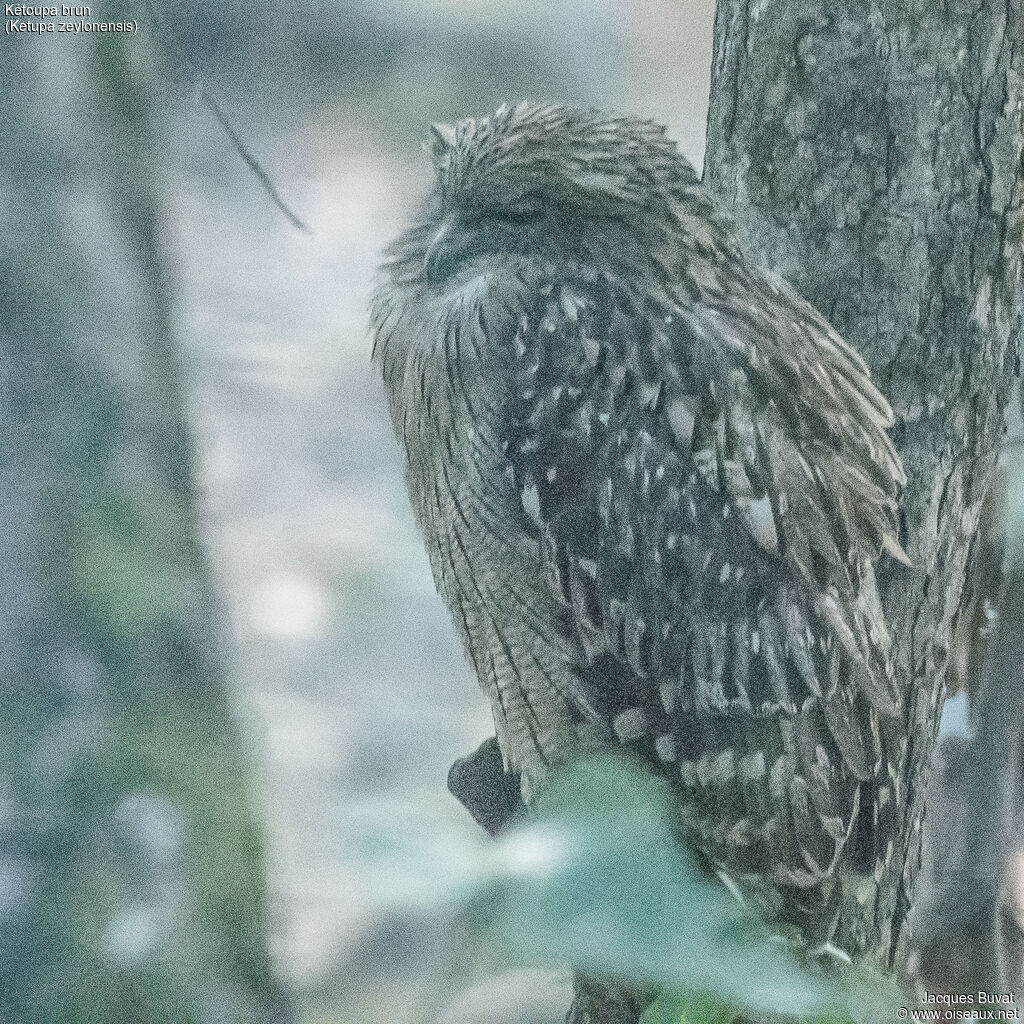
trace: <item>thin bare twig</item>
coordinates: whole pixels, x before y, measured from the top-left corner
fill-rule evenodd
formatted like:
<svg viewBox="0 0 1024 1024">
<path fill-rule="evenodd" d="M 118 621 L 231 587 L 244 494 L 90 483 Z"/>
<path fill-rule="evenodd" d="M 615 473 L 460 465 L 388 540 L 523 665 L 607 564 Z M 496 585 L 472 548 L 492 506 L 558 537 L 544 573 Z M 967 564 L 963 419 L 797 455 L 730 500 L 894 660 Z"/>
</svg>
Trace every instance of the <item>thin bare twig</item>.
<svg viewBox="0 0 1024 1024">
<path fill-rule="evenodd" d="M 280 195 L 272 180 L 256 158 L 246 146 L 206 86 L 199 82 L 200 98 L 206 105 L 225 132 L 239 154 L 258 179 L 271 200 L 296 228 L 312 236 L 312 232 L 307 224 L 292 211 Z"/>
<path fill-rule="evenodd" d="M 154 36 L 172 62 L 176 59 L 188 68 L 200 100 L 212 114 L 227 136 L 233 147 L 256 177 L 265 192 L 274 204 L 296 229 L 313 236 L 312 230 L 287 204 L 270 176 L 243 140 L 203 79 L 202 73 L 182 43 L 156 12 L 149 0 L 141 0 L 141 5 L 148 13 L 156 32 Z"/>
</svg>

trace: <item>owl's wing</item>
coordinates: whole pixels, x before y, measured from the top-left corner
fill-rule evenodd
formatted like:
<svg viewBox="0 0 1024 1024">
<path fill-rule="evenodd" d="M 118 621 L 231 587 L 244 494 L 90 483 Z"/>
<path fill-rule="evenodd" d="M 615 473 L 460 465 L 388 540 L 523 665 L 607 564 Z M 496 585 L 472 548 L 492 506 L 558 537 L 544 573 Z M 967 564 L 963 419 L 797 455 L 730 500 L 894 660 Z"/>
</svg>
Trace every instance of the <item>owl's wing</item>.
<svg viewBox="0 0 1024 1024">
<path fill-rule="evenodd" d="M 892 416 L 861 361 L 811 309 L 782 284 L 762 275 L 743 282 L 743 302 L 707 297 L 699 307 L 638 297 L 602 275 L 543 281 L 522 317 L 515 340 L 517 384 L 508 450 L 524 510 L 541 545 L 545 572 L 581 652 L 584 712 L 609 726 L 609 733 L 651 760 L 681 788 L 686 821 L 699 846 L 730 871 L 805 889 L 824 884 L 856 829 L 869 871 L 880 851 L 870 849 L 872 827 L 895 799 L 891 767 L 900 739 L 900 697 L 888 659 L 889 642 L 871 568 L 883 547 L 897 553 L 895 492 L 903 472 L 884 430 Z"/>
</svg>

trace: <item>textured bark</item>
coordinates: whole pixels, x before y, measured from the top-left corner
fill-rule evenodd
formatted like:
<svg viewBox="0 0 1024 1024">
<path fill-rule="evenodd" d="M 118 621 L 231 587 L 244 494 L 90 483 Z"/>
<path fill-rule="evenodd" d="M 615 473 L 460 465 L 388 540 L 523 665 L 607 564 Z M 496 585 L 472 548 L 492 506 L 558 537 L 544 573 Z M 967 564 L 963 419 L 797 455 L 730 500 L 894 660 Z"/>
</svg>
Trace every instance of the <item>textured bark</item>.
<svg viewBox="0 0 1024 1024">
<path fill-rule="evenodd" d="M 184 398 L 159 236 L 143 89 L 144 44 L 131 37 L 96 35 L 8 42 L 0 70 L 6 101 L 0 184 L 4 212 L 0 236 L 0 432 L 4 452 L 0 470 L 0 816 L 0 1019 L 11 1022 L 188 1024 L 281 1021 L 284 1010 L 267 954 L 261 834 L 252 809 L 247 758 L 231 713 L 219 651 L 219 626 L 208 567 L 198 538 L 192 446 L 183 416 Z"/>
<path fill-rule="evenodd" d="M 906 919 L 920 862 L 925 790 L 944 693 L 946 666 L 961 609 L 981 506 L 991 477 L 1011 384 L 1021 296 L 1021 12 L 1019 0 L 858 2 L 827 6 L 805 0 L 720 0 L 718 4 L 705 179 L 736 216 L 740 233 L 753 251 L 787 278 L 864 353 L 897 415 L 894 436 L 910 477 L 903 498 L 904 542 L 914 567 L 882 566 L 881 586 L 907 700 L 908 744 L 899 819 L 891 860 L 876 887 L 847 902 L 837 935 L 841 946 L 863 950 L 888 968 L 906 955 Z"/>
<path fill-rule="evenodd" d="M 944 989 L 963 992 L 1021 990 L 1022 978 L 1020 902 L 1013 874 L 1020 871 L 1020 771 L 1024 717 L 1024 461 L 1019 450 L 1010 450 L 1001 464 L 1004 543 L 992 545 L 1006 548 L 1003 596 L 994 595 L 1000 612 L 990 639 L 983 645 L 972 688 L 972 731 L 970 737 L 948 736 L 939 750 L 936 776 L 930 788 L 928 811 L 936 839 L 925 852 L 925 869 L 912 920 L 916 969 L 931 990 Z"/>
</svg>

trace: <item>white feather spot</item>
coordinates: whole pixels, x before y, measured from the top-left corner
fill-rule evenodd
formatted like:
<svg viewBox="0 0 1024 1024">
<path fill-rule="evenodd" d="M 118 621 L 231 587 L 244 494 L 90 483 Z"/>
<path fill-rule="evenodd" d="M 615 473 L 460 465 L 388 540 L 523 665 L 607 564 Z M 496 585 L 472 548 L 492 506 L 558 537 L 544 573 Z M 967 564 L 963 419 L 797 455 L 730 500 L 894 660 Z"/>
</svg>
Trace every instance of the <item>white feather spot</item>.
<svg viewBox="0 0 1024 1024">
<path fill-rule="evenodd" d="M 748 780 L 754 780 L 762 778 L 766 775 L 766 765 L 764 756 L 762 751 L 757 751 L 739 760 L 738 770 L 741 777 Z"/>
<path fill-rule="evenodd" d="M 546 474 L 546 478 L 549 483 L 553 483 L 557 477 L 557 467 L 552 466 L 548 468 Z"/>
<path fill-rule="evenodd" d="M 810 950 L 810 955 L 815 958 L 822 959 L 827 957 L 845 964 L 852 964 L 853 962 L 849 954 L 844 950 L 830 942 L 826 942 Z"/>
<path fill-rule="evenodd" d="M 627 743 L 638 740 L 645 736 L 648 730 L 646 718 L 641 708 L 630 708 L 617 715 L 613 721 L 613 728 L 620 742 Z"/>
<path fill-rule="evenodd" d="M 726 749 L 713 759 L 710 766 L 711 780 L 715 786 L 722 787 L 730 785 L 736 777 L 736 765 L 734 751 Z"/>
<path fill-rule="evenodd" d="M 731 566 L 727 561 L 722 567 L 719 576 L 719 583 L 723 584 L 729 580 L 731 575 Z"/>
<path fill-rule="evenodd" d="M 741 508 L 742 518 L 756 543 L 761 547 L 770 551 L 776 550 L 778 546 L 778 539 L 773 511 L 768 497 L 764 494 L 761 498 L 744 503 Z M 782 495 L 780 495 L 780 512 L 782 507 Z"/>
<path fill-rule="evenodd" d="M 669 401 L 666 405 L 666 413 L 672 432 L 680 446 L 688 449 L 691 445 L 695 422 L 695 417 L 686 400 L 677 397 Z"/>
<path fill-rule="evenodd" d="M 666 682 L 659 685 L 659 692 L 663 708 L 667 714 L 672 714 L 674 710 L 676 702 L 676 694 L 673 684 Z"/>
<path fill-rule="evenodd" d="M 522 505 L 527 514 L 534 521 L 539 523 L 541 520 L 541 514 L 539 493 L 536 484 L 532 483 L 523 488 L 521 495 Z"/>
<path fill-rule="evenodd" d="M 745 908 L 747 903 L 743 895 L 736 882 L 724 871 L 724 870 L 720 869 L 716 872 L 725 887 L 739 904 Z"/>
<path fill-rule="evenodd" d="M 645 406 L 653 406 L 661 390 L 661 385 L 644 383 L 639 387 L 639 396 L 641 404 Z"/>
<path fill-rule="evenodd" d="M 658 737 L 655 742 L 655 750 L 660 761 L 668 763 L 675 762 L 677 755 L 675 737 L 669 734 L 665 734 Z"/>
</svg>

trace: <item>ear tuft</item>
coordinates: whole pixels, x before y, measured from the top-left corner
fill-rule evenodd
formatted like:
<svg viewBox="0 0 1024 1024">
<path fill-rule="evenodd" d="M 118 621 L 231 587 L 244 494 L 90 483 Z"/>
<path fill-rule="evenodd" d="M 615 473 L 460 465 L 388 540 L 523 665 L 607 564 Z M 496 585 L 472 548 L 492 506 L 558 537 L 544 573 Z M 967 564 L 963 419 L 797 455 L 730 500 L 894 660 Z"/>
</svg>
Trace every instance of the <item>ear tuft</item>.
<svg viewBox="0 0 1024 1024">
<path fill-rule="evenodd" d="M 456 144 L 456 130 L 453 125 L 442 123 L 433 123 L 430 128 L 432 136 L 432 148 L 434 152 L 439 154 L 447 150 L 454 148 Z"/>
</svg>

